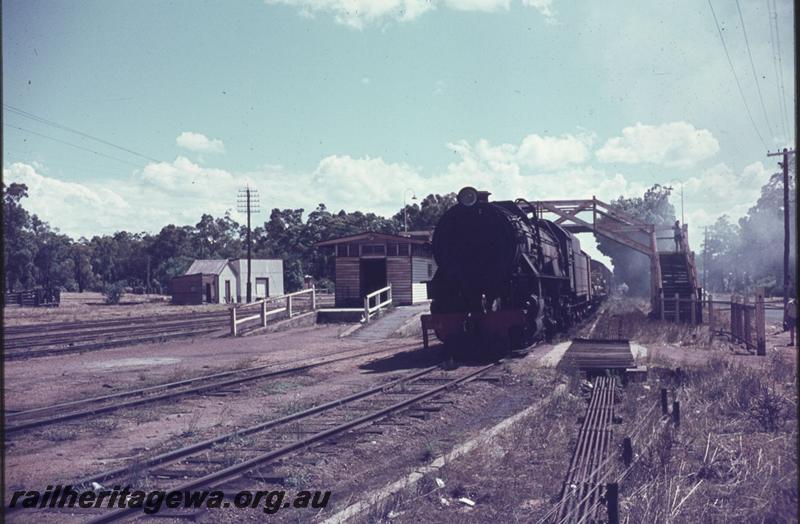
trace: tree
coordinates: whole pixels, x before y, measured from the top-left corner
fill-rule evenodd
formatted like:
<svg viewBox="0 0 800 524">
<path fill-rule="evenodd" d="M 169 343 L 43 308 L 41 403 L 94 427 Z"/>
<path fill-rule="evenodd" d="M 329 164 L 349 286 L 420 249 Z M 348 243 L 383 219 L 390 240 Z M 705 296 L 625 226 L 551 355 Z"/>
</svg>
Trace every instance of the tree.
<svg viewBox="0 0 800 524">
<path fill-rule="evenodd" d="M 11 291 L 20 286 L 26 288 L 32 287 L 34 283 L 33 266 L 33 259 L 36 253 L 35 238 L 30 230 L 31 224 L 31 218 L 28 212 L 21 206 L 21 199 L 28 197 L 26 184 L 13 183 L 7 186 L 2 184 L 3 196 L 3 220 L 4 248 L 3 253 L 5 289 Z"/>
<path fill-rule="evenodd" d="M 650 262 L 649 257 L 605 237 L 598 236 L 598 250 L 612 260 L 615 280 L 628 285 L 631 294 L 643 296 L 650 295 Z M 675 221 L 675 209 L 669 201 L 670 189 L 655 183 L 642 197 L 626 198 L 621 196 L 610 204 L 640 220 L 657 226 L 670 225 Z M 645 245 L 649 245 L 650 240 L 645 234 L 641 234 L 634 238 Z"/>
<path fill-rule="evenodd" d="M 398 231 L 403 229 L 405 218 L 404 209 L 407 214 L 408 226 L 410 231 L 421 230 L 432 230 L 436 225 L 443 214 L 451 207 L 456 204 L 456 193 L 450 193 L 443 195 L 435 194 L 430 194 L 422 200 L 420 204 L 407 205 L 391 218 L 397 225 Z"/>
</svg>

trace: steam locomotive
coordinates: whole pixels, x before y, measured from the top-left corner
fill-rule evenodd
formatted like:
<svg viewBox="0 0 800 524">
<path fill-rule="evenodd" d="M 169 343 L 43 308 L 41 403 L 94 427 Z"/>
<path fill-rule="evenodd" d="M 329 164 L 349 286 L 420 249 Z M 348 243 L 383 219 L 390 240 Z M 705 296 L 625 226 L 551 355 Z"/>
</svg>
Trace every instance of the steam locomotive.
<svg viewBox="0 0 800 524">
<path fill-rule="evenodd" d="M 432 248 L 438 270 L 428 285 L 428 295 L 431 299 L 431 313 L 426 322 L 446 347 L 467 353 L 496 353 L 525 347 L 542 338 L 548 338 L 589 314 L 605 292 L 592 285 L 591 259 L 581 248 L 578 238 L 554 222 L 542 219 L 533 205 L 523 199 L 489 202 L 489 192 L 465 186 L 458 194 L 456 204 L 443 214 L 434 231 Z"/>
</svg>

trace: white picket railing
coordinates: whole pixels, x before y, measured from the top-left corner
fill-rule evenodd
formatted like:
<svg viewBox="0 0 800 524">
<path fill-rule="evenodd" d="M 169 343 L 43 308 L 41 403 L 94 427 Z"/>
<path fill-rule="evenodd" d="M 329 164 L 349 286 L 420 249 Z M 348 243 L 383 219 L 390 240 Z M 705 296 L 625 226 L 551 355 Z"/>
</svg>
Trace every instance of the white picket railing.
<svg viewBox="0 0 800 524">
<path fill-rule="evenodd" d="M 392 304 L 392 287 L 390 283 L 389 285 L 366 295 L 364 299 L 364 323 L 370 323 L 370 317 L 376 313 L 382 308 Z M 371 305 L 374 299 L 375 304 Z"/>
<path fill-rule="evenodd" d="M 261 323 L 261 327 L 266 327 L 268 317 L 283 313 L 287 313 L 289 319 L 296 313 L 293 302 L 293 298 L 302 295 L 310 294 L 310 311 L 316 310 L 316 291 L 314 285 L 311 288 L 283 295 L 272 297 L 268 297 L 251 303 L 233 306 L 230 310 L 230 323 L 232 336 L 237 336 L 239 331 L 238 326 L 243 323 L 255 320 L 260 318 Z M 255 308 L 256 306 L 260 306 L 259 313 L 245 317 L 238 318 L 242 310 Z M 270 310 L 268 310 L 267 305 L 273 303 L 285 301 L 285 306 Z"/>
</svg>

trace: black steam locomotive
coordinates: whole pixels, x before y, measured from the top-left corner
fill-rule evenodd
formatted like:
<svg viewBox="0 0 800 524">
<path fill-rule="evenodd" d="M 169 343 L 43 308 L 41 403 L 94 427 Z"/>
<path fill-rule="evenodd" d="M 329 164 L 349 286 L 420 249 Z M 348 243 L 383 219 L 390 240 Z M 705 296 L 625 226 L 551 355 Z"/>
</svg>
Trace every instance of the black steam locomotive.
<svg viewBox="0 0 800 524">
<path fill-rule="evenodd" d="M 438 222 L 433 234 L 433 253 L 438 267 L 435 275 L 428 285 L 428 296 L 432 299 L 431 314 L 426 323 L 447 346 L 460 352 L 500 352 L 524 347 L 541 338 L 547 338 L 585 316 L 595 307 L 600 296 L 592 286 L 590 257 L 582 251 L 577 238 L 554 222 L 542 219 L 533 205 L 524 200 L 488 202 L 489 192 L 467 187 L 458 192 L 458 204 L 449 209 Z"/>
</svg>

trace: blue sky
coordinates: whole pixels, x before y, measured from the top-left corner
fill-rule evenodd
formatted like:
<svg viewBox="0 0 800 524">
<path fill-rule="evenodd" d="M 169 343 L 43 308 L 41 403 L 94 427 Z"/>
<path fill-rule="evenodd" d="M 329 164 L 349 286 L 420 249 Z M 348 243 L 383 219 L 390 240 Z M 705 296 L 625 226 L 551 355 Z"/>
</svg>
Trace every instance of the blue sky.
<svg viewBox="0 0 800 524">
<path fill-rule="evenodd" d="M 782 68 L 777 69 L 767 1 L 739 0 L 764 104 L 760 102 L 735 2 L 711 0 L 762 143 L 750 121 L 724 53 L 708 3 L 692 0 L 665 3 L 480 0 L 276 0 L 244 2 L 50 1 L 23 0 L 3 3 L 3 104 L 130 149 L 142 157 L 3 109 L 4 179 L 26 182 L 31 189 L 27 206 L 67 234 L 88 236 L 122 229 L 154 232 L 167 223 L 195 223 L 203 211 L 218 215 L 235 206 L 236 189 L 247 181 L 260 190 L 264 207 L 313 207 L 324 201 L 329 208 L 362 209 L 388 214 L 401 208 L 405 188 L 422 195 L 473 185 L 491 190 L 497 198 L 606 198 L 639 194 L 654 182 L 684 184 L 687 220 L 695 233 L 722 213 L 740 217 L 758 196 L 758 188 L 777 167 L 764 153 L 794 142 L 782 122 L 794 130 L 795 103 L 792 2 L 776 2 Z M 115 158 L 109 158 L 55 141 L 52 137 Z M 780 72 L 787 109 L 781 112 Z"/>
</svg>

